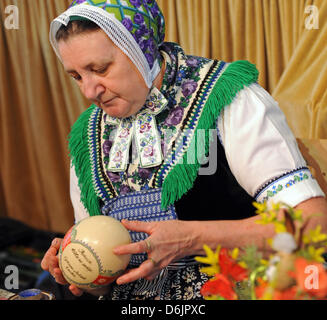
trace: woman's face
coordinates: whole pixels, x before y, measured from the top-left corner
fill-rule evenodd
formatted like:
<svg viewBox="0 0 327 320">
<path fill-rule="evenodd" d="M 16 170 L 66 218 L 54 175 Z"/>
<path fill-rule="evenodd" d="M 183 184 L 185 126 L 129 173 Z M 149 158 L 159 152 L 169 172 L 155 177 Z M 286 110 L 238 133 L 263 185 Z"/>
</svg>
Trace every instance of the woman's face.
<svg viewBox="0 0 327 320">
<path fill-rule="evenodd" d="M 143 78 L 135 66 L 130 60 L 110 39 L 102 30 L 71 36 L 68 40 L 58 42 L 59 50 L 65 70 L 75 79 L 85 97 L 102 109 L 107 114 L 112 117 L 125 118 L 137 113 L 144 104 L 148 94 L 149 90 L 145 83 Z"/>
</svg>

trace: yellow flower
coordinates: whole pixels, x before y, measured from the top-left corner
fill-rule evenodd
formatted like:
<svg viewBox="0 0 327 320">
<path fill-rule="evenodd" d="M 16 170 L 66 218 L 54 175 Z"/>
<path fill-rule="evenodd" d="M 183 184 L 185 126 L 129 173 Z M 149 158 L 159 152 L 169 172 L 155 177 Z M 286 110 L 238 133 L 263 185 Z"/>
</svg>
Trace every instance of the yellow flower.
<svg viewBox="0 0 327 320">
<path fill-rule="evenodd" d="M 293 220 L 297 220 L 301 222 L 302 220 L 302 210 L 293 210 L 293 214 L 292 216 Z"/>
<path fill-rule="evenodd" d="M 265 202 L 262 204 L 261 204 L 257 202 L 254 202 L 252 203 L 255 208 L 257 208 L 256 213 L 259 214 L 266 212 L 267 208 L 267 203 Z"/>
<path fill-rule="evenodd" d="M 316 249 L 314 246 L 309 246 L 308 248 L 308 252 L 311 258 L 312 259 L 318 262 L 324 263 L 324 257 L 323 259 L 322 255 L 325 251 L 325 249 L 324 247 Z"/>
<path fill-rule="evenodd" d="M 247 262 L 242 261 L 237 264 L 240 265 L 242 268 L 247 269 L 248 269 L 248 267 L 246 263 Z"/>
<path fill-rule="evenodd" d="M 269 286 L 266 290 L 264 294 L 260 300 L 273 300 L 273 294 L 274 290 L 273 288 Z"/>
<path fill-rule="evenodd" d="M 239 254 L 239 248 L 234 248 L 230 254 L 232 258 L 232 259 L 236 260 Z"/>
<path fill-rule="evenodd" d="M 208 246 L 204 244 L 203 248 L 206 254 L 206 257 L 199 256 L 195 257 L 195 260 L 201 263 L 207 264 L 211 266 L 201 268 L 201 272 L 208 274 L 210 276 L 212 276 L 220 272 L 220 270 L 218 262 L 219 258 L 219 253 L 221 248 L 220 244 L 217 248 L 215 252 Z"/>
<path fill-rule="evenodd" d="M 278 233 L 282 233 L 287 231 L 286 226 L 282 223 L 284 222 L 275 221 L 277 222 L 273 222 L 273 223 L 275 227 L 275 232 Z"/>
<path fill-rule="evenodd" d="M 271 204 L 273 212 L 274 211 L 280 212 L 279 211 L 281 207 L 281 203 L 274 203 L 272 202 Z"/>
<path fill-rule="evenodd" d="M 310 229 L 309 234 L 303 236 L 303 241 L 305 244 L 312 243 L 317 243 L 322 242 L 327 240 L 327 234 L 321 233 L 321 225 L 319 225 L 313 230 L 311 230 Z"/>
<path fill-rule="evenodd" d="M 220 269 L 218 265 L 216 266 L 204 267 L 200 268 L 200 272 L 207 274 L 209 276 L 214 276 L 221 271 L 220 270 Z"/>
<path fill-rule="evenodd" d="M 264 225 L 272 223 L 272 221 L 273 221 L 275 217 L 271 215 L 268 213 L 260 213 L 261 220 L 256 220 L 255 223 Z"/>
<path fill-rule="evenodd" d="M 260 261 L 261 265 L 267 266 L 269 263 L 270 262 L 264 259 L 261 259 Z"/>
</svg>

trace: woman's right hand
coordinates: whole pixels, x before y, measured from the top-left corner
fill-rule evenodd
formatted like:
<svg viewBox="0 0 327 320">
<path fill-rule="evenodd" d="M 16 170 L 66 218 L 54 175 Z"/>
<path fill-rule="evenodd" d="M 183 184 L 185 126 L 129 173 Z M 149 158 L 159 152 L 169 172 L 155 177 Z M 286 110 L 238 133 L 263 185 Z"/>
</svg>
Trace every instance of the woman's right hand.
<svg viewBox="0 0 327 320">
<path fill-rule="evenodd" d="M 54 277 L 56 282 L 63 285 L 69 284 L 68 283 L 65 279 L 59 267 L 59 265 L 58 256 L 57 256 L 61 243 L 63 239 L 59 238 L 55 238 L 52 242 L 50 247 L 45 254 L 41 262 L 41 268 L 46 271 L 47 271 Z M 69 285 L 69 290 L 76 296 L 80 296 L 83 294 L 83 290 L 77 287 L 73 284 Z"/>
</svg>

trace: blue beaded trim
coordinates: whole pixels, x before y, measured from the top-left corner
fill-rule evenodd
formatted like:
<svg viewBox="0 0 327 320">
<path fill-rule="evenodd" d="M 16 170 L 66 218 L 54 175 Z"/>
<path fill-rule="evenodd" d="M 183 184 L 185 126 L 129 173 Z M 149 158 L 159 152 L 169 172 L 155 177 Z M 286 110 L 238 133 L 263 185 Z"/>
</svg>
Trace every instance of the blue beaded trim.
<svg viewBox="0 0 327 320">
<path fill-rule="evenodd" d="M 99 108 L 95 108 L 91 115 L 89 120 L 88 131 L 89 154 L 90 158 L 91 167 L 93 184 L 95 189 L 95 191 L 99 198 L 105 201 L 114 197 L 117 196 L 111 183 L 104 172 L 101 159 L 102 150 L 101 149 L 101 120 L 103 116 L 103 111 Z"/>
</svg>

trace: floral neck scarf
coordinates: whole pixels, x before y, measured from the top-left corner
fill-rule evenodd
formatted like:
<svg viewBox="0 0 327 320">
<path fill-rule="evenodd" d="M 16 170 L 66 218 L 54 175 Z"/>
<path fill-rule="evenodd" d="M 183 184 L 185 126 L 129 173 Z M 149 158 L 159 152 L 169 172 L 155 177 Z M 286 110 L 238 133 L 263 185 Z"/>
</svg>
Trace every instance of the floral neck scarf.
<svg viewBox="0 0 327 320">
<path fill-rule="evenodd" d="M 106 121 L 109 125 L 112 124 L 118 126 L 117 133 L 110 154 L 107 169 L 111 172 L 120 172 L 126 170 L 129 162 L 129 153 L 132 140 L 134 138 L 139 160 L 140 167 L 145 168 L 155 167 L 161 164 L 163 159 L 161 147 L 161 138 L 158 132 L 155 117 L 157 115 L 165 108 L 168 102 L 161 92 L 155 87 L 153 87 L 146 101 L 144 106 L 137 114 L 125 119 L 120 119 L 107 116 Z"/>
<path fill-rule="evenodd" d="M 207 69 L 212 64 L 213 60 L 190 56 L 186 56 L 181 48 L 175 44 L 171 43 L 166 43 L 161 48 L 161 52 L 165 58 L 166 70 L 162 86 L 160 91 L 167 100 L 168 104 L 156 117 L 157 126 L 161 141 L 162 154 L 166 157 L 171 140 L 168 146 L 167 139 L 175 135 L 174 140 L 181 129 L 182 123 L 187 117 L 187 110 L 192 102 L 192 99 L 198 88 L 201 78 L 200 74 Z M 114 170 L 108 170 L 109 164 L 111 160 L 113 152 L 113 146 L 120 131 L 115 123 L 108 121 L 108 116 L 104 114 L 102 145 L 103 159 L 103 165 L 109 178 L 118 194 L 123 195 L 130 192 L 148 189 L 154 183 L 154 175 L 157 173 L 161 163 L 154 167 L 150 168 L 142 167 L 137 158 L 137 146 L 131 149 L 135 152 L 131 155 L 132 163 L 124 171 L 119 173 Z M 143 125 L 148 126 L 145 122 Z"/>
</svg>

